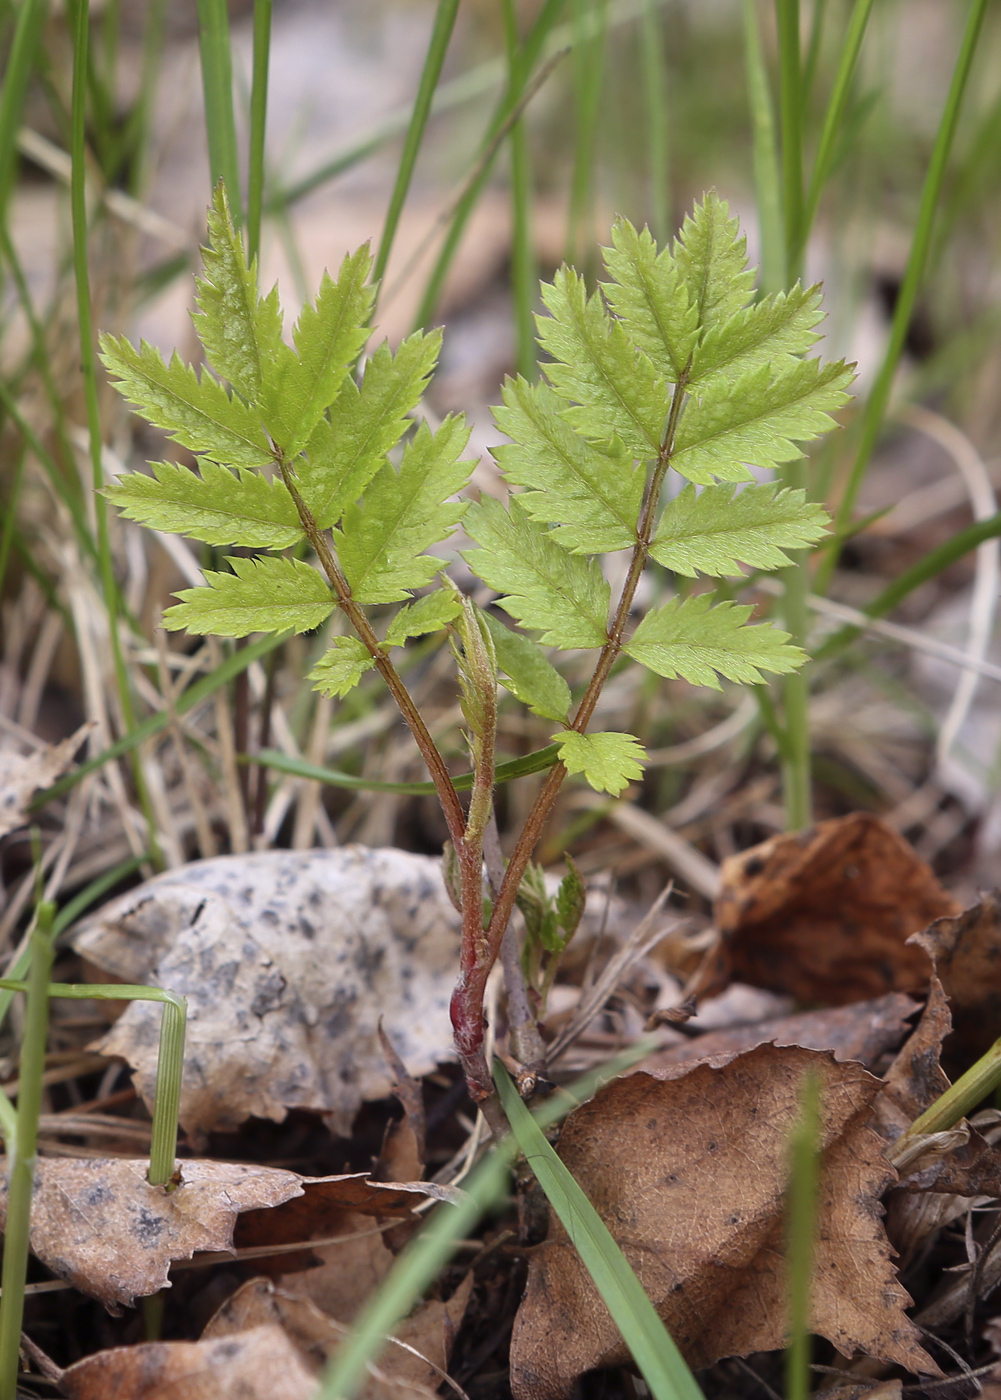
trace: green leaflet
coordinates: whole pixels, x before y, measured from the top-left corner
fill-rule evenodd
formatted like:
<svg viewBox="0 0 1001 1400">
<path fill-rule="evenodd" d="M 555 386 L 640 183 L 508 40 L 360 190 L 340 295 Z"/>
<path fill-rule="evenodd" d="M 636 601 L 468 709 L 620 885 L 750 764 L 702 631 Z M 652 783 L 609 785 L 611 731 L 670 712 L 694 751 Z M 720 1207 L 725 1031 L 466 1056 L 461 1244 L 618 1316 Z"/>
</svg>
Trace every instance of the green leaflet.
<svg viewBox="0 0 1001 1400">
<path fill-rule="evenodd" d="M 455 591 L 449 587 L 442 587 L 402 608 L 393 619 L 386 634 L 385 646 L 402 646 L 407 639 L 440 630 L 456 619 L 462 608 Z"/>
<path fill-rule="evenodd" d="M 612 247 L 603 249 L 605 264 L 614 281 L 603 285 L 604 294 L 630 339 L 648 354 L 657 372 L 670 383 L 676 383 L 687 369 L 698 338 L 698 307 L 689 297 L 688 285 L 672 252 L 666 248 L 659 253 L 648 228 L 639 233 L 627 220 L 617 219 L 612 228 Z"/>
<path fill-rule="evenodd" d="M 384 342 L 368 360 L 360 386 L 346 376 L 328 419 L 321 418 L 295 467 L 303 496 L 321 529 L 336 525 L 346 507 L 358 499 L 403 433 L 410 414 L 422 396 L 437 361 L 441 340 L 440 329 L 427 334 L 417 333 L 402 341 L 394 356 Z"/>
<path fill-rule="evenodd" d="M 492 637 L 498 667 L 508 678 L 504 683 L 507 689 L 534 713 L 558 722 L 565 722 L 571 702 L 571 691 L 565 680 L 545 656 L 541 647 L 529 637 L 514 631 L 488 612 L 482 612 L 482 617 Z"/>
<path fill-rule="evenodd" d="M 696 307 L 703 334 L 717 323 L 728 320 L 751 300 L 755 271 L 747 267 L 746 239 L 739 234 L 739 219 L 729 217 L 729 206 L 710 190 L 701 204 L 696 205 L 691 216 L 686 216 L 679 239 L 674 244 L 674 254 L 687 286 L 689 298 Z"/>
<path fill-rule="evenodd" d="M 748 466 L 770 467 L 802 456 L 798 443 L 814 439 L 832 426 L 831 413 L 848 401 L 846 390 L 851 381 L 851 369 L 841 361 L 822 364 L 817 358 L 794 362 L 792 367 L 772 375 L 767 363 L 748 372 L 735 382 L 716 377 L 705 386 L 702 396 L 693 396 L 686 405 L 674 442 L 671 464 L 681 475 L 698 484 L 710 483 L 714 476 L 726 481 L 749 480 Z"/>
<path fill-rule="evenodd" d="M 642 777 L 646 751 L 633 735 L 606 731 L 585 735 L 573 730 L 567 730 L 550 736 L 558 742 L 560 758 L 570 774 L 582 773 L 591 787 L 600 792 L 605 790 L 616 797 L 631 782 Z"/>
<path fill-rule="evenodd" d="M 551 535 L 529 518 L 518 497 L 511 498 L 509 514 L 498 501 L 486 497 L 469 509 L 464 528 L 482 547 L 463 555 L 473 572 L 501 594 L 500 605 L 526 628 L 541 631 L 543 643 L 563 648 L 600 647 L 606 641 L 610 590 L 596 563 L 568 553 L 553 541 Z"/>
<path fill-rule="evenodd" d="M 710 594 L 702 594 L 681 600 L 675 599 L 645 616 L 624 649 L 633 659 L 670 680 L 679 675 L 691 683 L 720 689 L 719 676 L 738 682 L 755 684 L 762 681 L 761 670 L 784 674 L 795 670 L 808 658 L 800 648 L 788 645 L 788 634 L 766 624 L 746 625 L 753 608 L 726 601 L 712 606 Z"/>
<path fill-rule="evenodd" d="M 529 514 L 541 523 L 559 525 L 554 538 L 574 553 L 603 553 L 631 547 L 637 540 L 637 524 L 643 496 L 644 473 L 635 469 L 631 455 L 617 442 L 597 446 L 580 437 L 562 417 L 563 401 L 543 384 L 533 386 L 520 377 L 503 385 L 504 407 L 494 408 L 496 424 L 513 442 L 493 450 L 505 477 L 512 484 L 534 488 L 518 497 Z"/>
<path fill-rule="evenodd" d="M 688 382 L 688 388 L 714 374 L 721 374 L 732 380 L 763 363 L 770 363 L 773 370 L 789 367 L 793 357 L 805 352 L 821 337 L 812 329 L 823 319 L 820 285 L 804 288 L 798 284 L 789 291 L 765 298 L 736 312 L 730 319 L 715 323 L 706 333 L 695 354 Z"/>
<path fill-rule="evenodd" d="M 336 536 L 339 558 L 356 600 L 365 605 L 403 600 L 409 591 L 425 586 L 442 566 L 441 559 L 423 554 L 423 550 L 446 539 L 466 508 L 465 504 L 448 500 L 465 485 L 472 463 L 458 461 L 469 437 L 462 419 L 447 417 L 434 435 L 424 421 L 404 451 L 399 473 L 386 461 L 368 486 L 363 503 L 349 506 Z"/>
<path fill-rule="evenodd" d="M 371 331 L 367 324 L 373 305 L 374 289 L 368 282 L 372 262 L 367 244 L 343 260 L 336 282 L 325 271 L 316 301 L 305 305 L 292 334 L 298 355 L 285 355 L 273 383 L 265 385 L 263 404 L 266 424 L 290 460 L 305 447 L 318 423 L 337 396 L 348 370 L 366 343 Z"/>
<path fill-rule="evenodd" d="M 334 638 L 331 646 L 309 674 L 308 679 L 314 682 L 313 688 L 332 698 L 342 697 L 357 685 L 363 675 L 375 665 L 375 660 L 360 639 L 350 636 L 339 636 Z"/>
<path fill-rule="evenodd" d="M 119 391 L 142 411 L 148 421 L 165 430 L 182 446 L 231 466 L 258 467 L 272 460 L 271 448 L 255 413 L 238 399 L 230 396 L 206 369 L 199 377 L 192 366 L 183 363 L 175 351 L 168 366 L 157 349 L 144 340 L 137 351 L 126 339 L 101 336 L 102 359 L 110 373 L 117 378 Z"/>
<path fill-rule="evenodd" d="M 235 231 L 222 183 L 216 187 L 208 215 L 209 246 L 202 249 L 203 275 L 196 280 L 198 312 L 194 317 L 195 326 L 214 371 L 224 376 L 243 398 L 256 403 L 282 344 L 282 317 L 276 285 L 266 299 L 258 296 L 256 263 L 249 268 L 241 236 Z"/>
<path fill-rule="evenodd" d="M 239 544 L 254 548 L 284 549 L 300 540 L 303 532 L 294 503 L 283 483 L 242 467 L 233 472 L 205 458 L 200 461 L 200 474 L 174 463 L 151 463 L 153 477 L 134 472 L 105 488 L 103 494 L 119 508 L 127 518 L 139 521 L 152 529 L 182 534 L 215 546 Z"/>
<path fill-rule="evenodd" d="M 670 399 L 648 356 L 630 343 L 621 325 L 610 317 L 598 293 L 588 299 L 584 281 L 573 269 L 559 269 L 551 285 L 543 284 L 542 295 L 550 316 L 538 316 L 539 342 L 554 362 L 543 367 L 555 392 L 575 405 L 565 411 L 566 420 L 586 436 L 604 442 L 617 435 L 634 456 L 645 458 L 658 453 Z"/>
<path fill-rule="evenodd" d="M 207 586 L 180 591 L 177 595 L 182 601 L 164 612 L 163 623 L 170 631 L 185 628 L 191 633 L 238 637 L 257 632 L 275 632 L 291 629 L 298 634 L 318 627 L 333 610 L 336 603 L 321 575 L 307 564 L 290 558 L 262 556 L 255 559 L 234 557 L 227 560 L 234 572 L 205 572 Z"/>
<path fill-rule="evenodd" d="M 663 512 L 650 547 L 651 556 L 666 567 L 685 575 L 740 576 L 740 563 L 766 570 L 781 568 L 790 562 L 783 549 L 798 549 L 817 542 L 825 532 L 828 517 L 820 506 L 806 501 L 804 490 L 779 489 L 776 483 L 746 486 L 736 497 L 734 485 L 708 485 L 697 495 L 692 485 L 685 486 Z"/>
</svg>

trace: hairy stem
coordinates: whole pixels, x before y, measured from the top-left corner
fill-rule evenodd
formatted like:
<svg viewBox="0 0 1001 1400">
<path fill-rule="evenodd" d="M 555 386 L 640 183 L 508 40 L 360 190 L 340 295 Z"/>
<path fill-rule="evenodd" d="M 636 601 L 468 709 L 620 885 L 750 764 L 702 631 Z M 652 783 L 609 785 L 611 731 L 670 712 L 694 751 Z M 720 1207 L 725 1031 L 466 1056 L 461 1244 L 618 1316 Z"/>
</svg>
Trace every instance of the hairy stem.
<svg viewBox="0 0 1001 1400">
<path fill-rule="evenodd" d="M 276 453 L 276 463 L 297 510 L 303 530 L 322 566 L 339 604 L 358 636 L 373 658 L 415 740 L 433 781 L 453 843 L 460 854 L 465 842 L 465 820 L 461 805 L 444 762 L 414 702 L 397 671 L 384 651 L 364 612 L 352 597 L 350 587 L 327 540 L 298 490 L 291 467 L 281 454 Z"/>
</svg>

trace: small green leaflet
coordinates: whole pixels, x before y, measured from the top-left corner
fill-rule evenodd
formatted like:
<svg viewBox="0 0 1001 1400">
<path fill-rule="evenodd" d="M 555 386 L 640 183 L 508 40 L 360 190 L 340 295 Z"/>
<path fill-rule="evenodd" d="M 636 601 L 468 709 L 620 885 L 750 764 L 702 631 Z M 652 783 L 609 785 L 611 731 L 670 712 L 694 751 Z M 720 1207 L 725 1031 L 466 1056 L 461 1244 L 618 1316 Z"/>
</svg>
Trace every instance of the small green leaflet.
<svg viewBox="0 0 1001 1400">
<path fill-rule="evenodd" d="M 623 649 L 640 664 L 670 680 L 679 675 L 691 683 L 720 689 L 719 676 L 741 683 L 758 684 L 762 679 L 761 670 L 782 674 L 798 669 L 807 658 L 804 650 L 787 644 L 790 635 L 766 624 L 746 625 L 753 607 L 725 601 L 712 606 L 710 594 L 701 594 L 681 600 L 675 599 L 644 617 Z"/>
<path fill-rule="evenodd" d="M 832 426 L 830 414 L 845 403 L 853 371 L 841 361 L 822 364 L 817 358 L 794 362 L 792 367 L 772 375 L 767 364 L 750 371 L 733 383 L 721 377 L 708 382 L 702 397 L 693 396 L 686 405 L 675 439 L 670 465 L 691 481 L 704 485 L 716 477 L 726 481 L 749 480 L 748 466 L 772 467 L 803 455 L 797 444 L 817 437 Z"/>
<path fill-rule="evenodd" d="M 110 373 L 116 377 L 118 390 L 142 411 L 147 420 L 166 431 L 181 445 L 230 466 L 258 467 L 272 460 L 272 450 L 254 411 L 232 396 L 203 368 L 200 380 L 193 367 L 182 362 L 175 351 L 168 366 L 157 349 L 144 340 L 137 351 L 126 339 L 101 336 L 102 359 Z"/>
<path fill-rule="evenodd" d="M 580 437 L 562 417 L 563 401 L 543 384 L 533 386 L 520 377 L 504 384 L 504 406 L 493 411 L 498 427 L 512 439 L 511 444 L 493 449 L 505 478 L 512 484 L 534 488 L 518 497 L 530 515 L 541 523 L 559 525 L 553 537 L 573 553 L 607 553 L 635 545 L 643 495 L 645 474 L 635 469 L 632 458 L 618 441 L 597 446 Z"/>
<path fill-rule="evenodd" d="M 666 248 L 658 254 L 655 241 L 647 228 L 640 233 L 627 220 L 617 219 L 612 230 L 612 247 L 603 249 L 605 264 L 614 281 L 603 285 L 605 296 L 630 339 L 648 354 L 657 372 L 669 383 L 676 383 L 687 370 L 698 336 L 698 307 L 689 297 L 688 288 L 674 255 Z"/>
<path fill-rule="evenodd" d="M 346 376 L 328 419 L 322 417 L 295 466 L 303 496 L 321 529 L 336 525 L 346 507 L 358 499 L 402 435 L 409 415 L 420 400 L 437 361 L 441 340 L 440 329 L 426 334 L 416 333 L 403 341 L 394 355 L 384 342 L 368 360 L 360 386 Z"/>
<path fill-rule="evenodd" d="M 688 381 L 688 388 L 714 374 L 721 374 L 732 380 L 761 364 L 769 363 L 774 371 L 790 367 L 792 358 L 808 350 L 820 337 L 813 329 L 823 318 L 820 285 L 804 288 L 798 284 L 789 291 L 765 298 L 737 312 L 728 320 L 714 324 L 705 335 L 695 355 Z"/>
<path fill-rule="evenodd" d="M 749 485 L 736 495 L 734 485 L 707 485 L 697 496 L 694 486 L 687 484 L 663 512 L 650 547 L 651 556 L 666 567 L 684 575 L 740 576 L 740 563 L 766 570 L 781 568 L 791 562 L 783 550 L 803 548 L 821 539 L 829 517 L 819 505 L 806 501 L 804 490 L 780 489 L 776 483 Z"/>
<path fill-rule="evenodd" d="M 551 285 L 543 284 L 542 296 L 550 315 L 537 317 L 540 345 L 554 360 L 543 368 L 556 393 L 575 405 L 565 411 L 566 420 L 586 436 L 603 442 L 617 436 L 636 457 L 645 458 L 658 453 L 670 399 L 648 356 L 630 343 L 621 325 L 610 317 L 598 292 L 588 299 L 584 279 L 571 269 L 559 269 Z"/>
<path fill-rule="evenodd" d="M 606 791 L 616 796 L 633 781 L 642 777 L 646 751 L 634 735 L 612 732 L 582 734 L 571 729 L 549 736 L 558 743 L 560 758 L 570 774 L 582 773 L 591 787 L 600 792 Z"/>
<path fill-rule="evenodd" d="M 265 385 L 264 408 L 267 426 L 290 460 L 303 449 L 326 410 L 335 401 L 349 368 L 363 348 L 371 332 L 367 324 L 374 300 L 374 288 L 367 282 L 372 264 L 367 244 L 343 260 L 336 282 L 325 271 L 315 304 L 306 303 L 292 334 L 298 355 L 285 356 L 273 386 Z"/>
<path fill-rule="evenodd" d="M 151 463 L 153 477 L 133 472 L 105 488 L 103 494 L 130 519 L 136 520 L 155 530 L 182 534 L 214 546 L 239 544 L 253 548 L 285 549 L 302 538 L 303 532 L 294 503 L 283 483 L 242 467 L 233 472 L 205 458 L 200 461 L 200 474 L 174 463 Z"/>
<path fill-rule="evenodd" d="M 360 639 L 350 636 L 337 636 L 333 641 L 332 645 L 309 674 L 308 679 L 314 682 L 313 688 L 332 698 L 342 697 L 357 685 L 363 675 L 375 665 L 375 660 Z"/>
<path fill-rule="evenodd" d="M 680 236 L 674 245 L 674 255 L 687 285 L 690 300 L 695 304 L 703 334 L 717 323 L 727 320 L 744 307 L 752 297 L 755 272 L 747 267 L 746 239 L 739 234 L 739 219 L 729 217 L 729 206 L 711 190 L 684 221 Z"/>
<path fill-rule="evenodd" d="M 213 369 L 226 378 L 242 397 L 254 403 L 260 398 L 262 385 L 270 375 L 282 340 L 282 317 L 276 285 L 264 300 L 258 294 L 256 265 L 248 267 L 242 239 L 234 228 L 222 183 L 218 183 L 208 215 L 209 246 L 202 249 L 203 277 L 196 279 L 198 312 L 194 317 L 195 326 Z"/>
<path fill-rule="evenodd" d="M 324 580 L 316 570 L 300 561 L 284 557 L 261 556 L 256 559 L 237 557 L 227 559 L 234 572 L 205 572 L 207 586 L 180 591 L 177 595 L 182 601 L 164 612 L 163 623 L 170 631 L 185 628 L 191 633 L 238 637 L 257 632 L 275 632 L 291 629 L 298 634 L 318 627 L 334 609 L 335 602 Z"/>
<path fill-rule="evenodd" d="M 506 688 L 535 714 L 560 722 L 566 719 L 571 701 L 571 692 L 565 680 L 546 658 L 541 647 L 529 637 L 514 631 L 488 612 L 482 612 L 482 617 L 492 637 L 499 670 L 507 676 Z"/>
<path fill-rule="evenodd" d="M 509 514 L 497 500 L 484 497 L 479 504 L 471 506 L 464 526 L 482 548 L 462 554 L 475 574 L 504 596 L 498 600 L 501 606 L 526 628 L 542 632 L 542 642 L 566 649 L 600 647 L 606 642 L 610 590 L 595 561 L 570 554 L 554 542 L 549 533 L 529 518 L 518 497 L 511 498 Z"/>
<path fill-rule="evenodd" d="M 441 559 L 422 554 L 427 547 L 444 541 L 467 507 L 451 499 L 466 483 L 472 463 L 458 461 L 469 437 L 462 420 L 449 416 L 433 435 L 426 422 L 422 422 L 413 440 L 405 447 L 399 472 L 387 461 L 369 484 L 363 504 L 349 506 L 335 538 L 339 557 L 356 601 L 365 605 L 405 600 L 409 591 L 425 586 L 442 567 Z"/>
<path fill-rule="evenodd" d="M 445 586 L 437 589 L 403 608 L 394 617 L 386 634 L 385 646 L 402 646 L 407 639 L 443 629 L 456 618 L 461 610 L 461 605 L 453 588 Z"/>
</svg>

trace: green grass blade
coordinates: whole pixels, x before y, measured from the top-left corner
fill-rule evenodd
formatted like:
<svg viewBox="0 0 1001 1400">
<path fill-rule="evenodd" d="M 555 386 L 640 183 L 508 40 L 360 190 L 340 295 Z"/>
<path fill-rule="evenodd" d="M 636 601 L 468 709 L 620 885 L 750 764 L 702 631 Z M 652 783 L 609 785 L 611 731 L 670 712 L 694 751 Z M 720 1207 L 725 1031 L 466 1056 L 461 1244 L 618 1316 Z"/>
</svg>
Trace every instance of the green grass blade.
<svg viewBox="0 0 1001 1400">
<path fill-rule="evenodd" d="M 532 179 L 525 121 L 520 117 L 512 126 L 509 139 L 512 216 L 511 281 L 516 337 L 516 361 L 518 372 L 530 382 L 537 376 L 537 364 L 534 313 L 538 292 L 538 284 L 531 225 Z M 519 51 L 518 21 L 514 0 L 502 0 L 509 82 L 515 82 Z"/>
<path fill-rule="evenodd" d="M 702 1400 L 702 1392 L 620 1248 L 574 1178 L 557 1155 L 523 1103 L 505 1068 L 495 1065 L 495 1083 L 518 1143 L 611 1314 L 656 1400 Z"/>
<path fill-rule="evenodd" d="M 18 160 L 17 136 L 28 86 L 34 68 L 48 9 L 47 0 L 22 0 L 17 10 L 17 19 L 0 94 L 0 224 L 7 228 L 6 211 Z"/>
<path fill-rule="evenodd" d="M 417 94 L 412 111 L 381 238 L 373 269 L 373 281 L 380 281 L 385 272 L 401 214 L 432 108 L 432 104 L 457 15 L 459 0 L 438 0 L 434 23 Z"/>
<path fill-rule="evenodd" d="M 806 1076 L 802 1087 L 800 1119 L 789 1139 L 790 1175 L 787 1202 L 787 1273 L 789 1340 L 786 1356 L 786 1400 L 808 1400 L 811 1388 L 811 1345 L 810 1326 L 814 1249 L 818 1205 L 820 1120 L 820 1088 L 818 1078 L 811 1073 Z"/>
<path fill-rule="evenodd" d="M 802 134 L 804 121 L 799 31 L 799 0 L 775 0 L 779 50 L 779 97 L 785 263 L 785 286 L 791 286 L 801 277 L 803 202 L 803 174 Z"/>
<path fill-rule="evenodd" d="M 255 0 L 254 7 L 253 52 L 253 65 L 250 110 L 250 142 L 249 151 L 247 228 L 248 258 L 251 262 L 259 256 L 263 204 L 266 125 L 272 10 L 272 0 Z"/>
<path fill-rule="evenodd" d="M 432 782 L 382 782 L 315 765 L 271 749 L 265 749 L 253 755 L 240 756 L 244 762 L 253 762 L 285 773 L 334 786 L 356 790 L 390 792 L 414 795 L 432 794 L 436 790 Z M 552 744 L 523 757 L 497 764 L 494 781 L 501 783 L 551 768 L 558 759 L 558 745 Z M 451 778 L 455 791 L 470 791 L 473 784 L 473 772 L 467 772 Z"/>
<path fill-rule="evenodd" d="M 753 170 L 761 240 L 761 287 L 766 294 L 773 294 L 783 289 L 784 261 L 781 192 L 773 102 L 754 0 L 744 0 L 743 10 L 746 70 L 752 122 Z"/>
<path fill-rule="evenodd" d="M 211 182 L 214 187 L 220 179 L 224 182 L 234 220 L 239 223 L 242 217 L 242 210 L 232 82 L 232 68 L 228 14 L 226 0 L 198 0 L 199 38 Z"/>
<path fill-rule="evenodd" d="M 666 245 L 673 231 L 670 172 L 670 133 L 665 59 L 660 10 L 656 0 L 645 0 L 641 24 L 637 32 L 641 49 L 640 58 L 643 76 L 644 99 L 646 112 L 646 147 L 648 151 L 650 227 L 659 245 Z"/>
<path fill-rule="evenodd" d="M 886 354 L 862 414 L 859 446 L 835 519 L 835 532 L 840 535 L 850 520 L 868 465 L 881 431 L 897 370 L 923 278 L 938 206 L 957 124 L 987 6 L 987 0 L 972 0 L 922 192 L 908 262 L 895 307 Z M 837 561 L 837 551 L 827 554 L 817 586 L 817 592 L 823 592 Z"/>
<path fill-rule="evenodd" d="M 584 227 L 592 215 L 596 146 L 604 72 L 607 23 L 607 0 L 572 0 L 574 31 L 573 61 L 574 123 L 575 138 L 565 259 L 570 264 L 587 261 L 591 250 L 593 231 Z"/>
</svg>

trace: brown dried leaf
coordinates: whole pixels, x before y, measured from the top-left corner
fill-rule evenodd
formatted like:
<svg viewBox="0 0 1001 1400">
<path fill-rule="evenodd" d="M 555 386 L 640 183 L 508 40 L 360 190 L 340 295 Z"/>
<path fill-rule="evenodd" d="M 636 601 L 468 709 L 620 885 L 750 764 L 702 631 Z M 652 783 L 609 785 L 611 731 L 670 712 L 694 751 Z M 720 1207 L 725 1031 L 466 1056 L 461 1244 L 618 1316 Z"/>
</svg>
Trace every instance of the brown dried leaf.
<svg viewBox="0 0 1001 1400">
<path fill-rule="evenodd" d="M 431 1301 L 420 1304 L 412 1316 L 399 1324 L 394 1335 L 359 1393 L 361 1400 L 426 1400 L 435 1394 L 451 1354 L 453 1339 L 464 1313 L 473 1282 L 470 1275 L 447 1303 Z M 345 1324 L 325 1314 L 309 1299 L 279 1287 L 266 1277 L 249 1280 L 219 1309 L 202 1334 L 204 1339 L 244 1333 L 248 1329 L 265 1325 L 280 1326 L 298 1349 L 307 1365 L 316 1372 L 334 1352 L 348 1329 Z"/>
<path fill-rule="evenodd" d="M 170 1286 L 168 1272 L 171 1262 L 201 1251 L 225 1251 L 232 1248 L 234 1223 L 240 1211 L 273 1206 L 303 1192 L 299 1177 L 291 1172 L 259 1166 L 202 1161 L 184 1161 L 181 1184 L 171 1192 L 147 1183 L 148 1160 L 42 1158 L 38 1163 L 31 1226 L 31 1250 L 48 1268 L 80 1290 L 98 1299 L 115 1315 L 135 1300 Z M 6 1225 L 7 1189 L 5 1174 L 0 1182 L 0 1224 Z"/>
<path fill-rule="evenodd" d="M 669 1069 L 661 1079 L 638 1073 L 612 1083 L 566 1121 L 558 1151 L 617 1240 L 689 1364 L 698 1369 L 725 1357 L 783 1346 L 787 1305 L 783 1239 L 783 1214 L 789 1132 L 798 1121 L 803 1078 L 810 1070 L 821 1080 L 823 1158 L 818 1210 L 812 1328 L 847 1354 L 856 1350 L 916 1370 L 938 1373 L 903 1310 L 910 1300 L 897 1281 L 881 1220 L 880 1195 L 895 1174 L 883 1156 L 883 1142 L 866 1124 L 879 1083 L 857 1064 L 839 1064 L 828 1054 L 767 1044 L 743 1054 Z M 585 1370 L 627 1362 L 628 1352 L 565 1232 L 554 1218 L 547 1240 L 531 1257 L 527 1288 L 512 1339 L 512 1387 L 516 1400 L 559 1400 Z"/>
<path fill-rule="evenodd" d="M 297 1350 L 281 1328 L 270 1324 L 230 1336 L 194 1342 L 147 1343 L 99 1352 L 66 1369 L 59 1380 L 62 1391 L 71 1400 L 180 1400 L 312 1400 L 318 1390 L 316 1378 L 304 1365 Z"/>
<path fill-rule="evenodd" d="M 189 1017 L 180 1119 L 189 1134 L 235 1128 L 250 1115 L 281 1121 L 293 1105 L 331 1114 L 335 1130 L 346 1134 L 361 1102 L 388 1094 L 391 1082 L 377 1036 L 380 1016 L 413 1075 L 423 1074 L 453 1054 L 447 1002 L 457 969 L 459 920 L 445 893 L 438 861 L 396 850 L 353 847 L 303 852 L 276 851 L 197 862 L 155 878 L 103 910 L 73 940 L 78 952 L 127 982 L 154 981 L 188 997 Z M 133 1002 L 97 1048 L 123 1057 L 135 1068 L 138 1092 L 151 1105 L 155 1081 L 160 1009 L 149 1003 Z"/>
<path fill-rule="evenodd" d="M 89 720 L 70 737 L 56 744 L 49 744 L 25 756 L 7 747 L 0 748 L 0 838 L 28 822 L 30 803 L 36 792 L 53 784 L 71 765 L 76 752 L 94 726 Z"/>
<path fill-rule="evenodd" d="M 954 1024 L 954 1033 L 948 1049 L 965 1068 L 989 1048 L 1001 1027 L 1001 891 L 994 891 L 956 917 L 939 918 L 912 940 L 931 957 L 948 996 Z"/>
<path fill-rule="evenodd" d="M 781 835 L 724 862 L 715 913 L 733 978 L 823 1005 L 838 1005 L 891 992 L 921 990 L 926 986 L 931 966 L 923 949 L 906 941 L 933 920 L 960 912 L 958 907 L 903 838 L 880 819 L 866 812 L 821 823 L 802 833 Z"/>
<path fill-rule="evenodd" d="M 640 1069 L 656 1075 L 663 1066 L 699 1058 L 748 1050 L 760 1044 L 796 1045 L 815 1050 L 830 1049 L 838 1061 L 857 1060 L 871 1070 L 886 1052 L 897 1047 L 909 1030 L 908 1020 L 919 1008 L 919 1004 L 900 993 L 891 993 L 883 997 L 834 1008 L 774 1018 L 703 1034 L 659 1051 L 641 1063 Z"/>
<path fill-rule="evenodd" d="M 940 1067 L 942 1043 L 952 1028 L 948 1002 L 940 980 L 932 974 L 928 1000 L 918 1025 L 903 1046 L 884 1078 L 884 1087 L 874 1107 L 875 1122 L 886 1137 L 894 1140 L 949 1087 L 949 1081 Z"/>
</svg>

